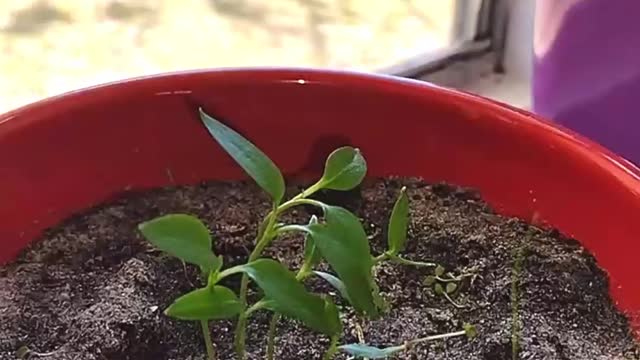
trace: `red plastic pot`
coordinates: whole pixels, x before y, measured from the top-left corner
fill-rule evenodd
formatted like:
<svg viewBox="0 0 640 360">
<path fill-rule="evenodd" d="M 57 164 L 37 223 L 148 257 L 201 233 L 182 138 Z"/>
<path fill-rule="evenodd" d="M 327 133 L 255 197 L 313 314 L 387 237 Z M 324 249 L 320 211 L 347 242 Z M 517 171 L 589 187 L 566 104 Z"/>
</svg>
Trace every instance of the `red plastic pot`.
<svg viewBox="0 0 640 360">
<path fill-rule="evenodd" d="M 350 144 L 361 148 L 368 161 L 371 176 L 395 175 L 420 176 L 429 181 L 446 181 L 479 189 L 485 199 L 503 213 L 529 219 L 535 211 L 543 221 L 582 241 L 611 276 L 611 292 L 621 309 L 629 313 L 640 329 L 640 273 L 637 262 L 640 249 L 640 170 L 615 155 L 589 141 L 529 114 L 485 99 L 410 80 L 350 73 L 298 70 L 229 70 L 180 73 L 131 80 L 87 89 L 51 98 L 0 116 L 0 262 L 6 262 L 45 230 L 71 215 L 125 191 L 198 182 L 207 179 L 234 179 L 244 176 L 236 165 L 207 135 L 196 116 L 198 105 L 242 132 L 267 153 L 289 176 L 305 177 L 318 172 L 328 151 L 339 145 Z"/>
</svg>

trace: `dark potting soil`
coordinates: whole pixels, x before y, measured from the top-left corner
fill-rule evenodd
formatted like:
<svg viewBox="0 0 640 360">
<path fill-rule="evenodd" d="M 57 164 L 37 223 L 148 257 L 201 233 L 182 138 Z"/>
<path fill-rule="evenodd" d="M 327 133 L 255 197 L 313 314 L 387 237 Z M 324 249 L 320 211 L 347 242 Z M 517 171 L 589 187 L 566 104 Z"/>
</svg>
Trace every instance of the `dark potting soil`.
<svg viewBox="0 0 640 360">
<path fill-rule="evenodd" d="M 608 278 L 585 248 L 555 231 L 540 230 L 517 220 L 496 215 L 472 192 L 444 185 L 430 186 L 416 179 L 367 181 L 360 189 L 347 193 L 332 192 L 319 195 L 324 201 L 349 208 L 362 218 L 375 254 L 384 250 L 387 219 L 400 187 L 406 184 L 411 201 L 411 222 L 406 259 L 440 262 L 449 272 L 477 274 L 465 280 L 454 300 L 465 308 L 456 308 L 422 281 L 434 270 L 384 263 L 376 269 L 376 278 L 391 309 L 379 320 L 358 323 L 352 312 L 345 311 L 343 343 L 358 342 L 356 327 L 361 327 L 367 343 L 378 346 L 394 345 L 418 337 L 460 330 L 464 322 L 476 324 L 479 334 L 473 341 L 463 337 L 422 344 L 396 357 L 402 359 L 511 359 L 511 285 L 514 248 L 523 241 L 528 242 L 521 281 L 521 316 L 523 324 L 520 359 L 640 359 L 639 352 L 624 316 L 615 310 L 608 295 Z M 54 352 L 44 359 L 204 359 L 204 349 L 198 323 L 170 320 L 161 312 L 174 298 L 196 286 L 196 270 L 151 248 L 135 229 L 138 223 L 163 214 L 177 212 L 195 214 L 206 222 L 214 235 L 215 252 L 224 255 L 226 267 L 243 262 L 252 247 L 257 225 L 269 207 L 266 197 L 251 183 L 210 183 L 197 186 L 170 188 L 126 196 L 68 220 L 35 243 L 14 262 L 0 269 L 0 359 L 15 359 L 15 350 L 24 345 L 37 352 Z M 282 320 L 278 326 L 277 359 L 319 359 L 329 341 L 291 320 Z M 293 235 L 278 240 L 264 253 L 295 268 L 300 265 L 303 242 L 300 236 Z M 257 312 L 250 321 L 248 347 L 250 359 L 263 359 L 269 313 Z M 217 321 L 210 326 L 220 359 L 232 359 L 233 322 Z M 299 208 L 285 216 L 292 222 L 306 222 L 313 209 Z M 319 280 L 309 280 L 308 289 L 330 293 L 332 289 Z M 237 289 L 239 280 L 233 277 L 223 284 Z"/>
</svg>

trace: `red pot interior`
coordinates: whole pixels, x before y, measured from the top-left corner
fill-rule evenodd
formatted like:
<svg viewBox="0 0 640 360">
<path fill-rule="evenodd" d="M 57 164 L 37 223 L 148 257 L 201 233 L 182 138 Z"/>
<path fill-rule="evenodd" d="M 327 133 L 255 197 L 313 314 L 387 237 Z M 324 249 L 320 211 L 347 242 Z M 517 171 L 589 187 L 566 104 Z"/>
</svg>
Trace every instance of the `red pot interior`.
<svg viewBox="0 0 640 360">
<path fill-rule="evenodd" d="M 239 169 L 208 136 L 197 119 L 197 106 L 203 106 L 208 112 L 232 125 L 262 148 L 290 176 L 308 176 L 319 171 L 328 152 L 336 146 L 348 144 L 361 148 L 368 161 L 371 176 L 395 175 L 420 176 L 430 181 L 446 181 L 479 189 L 484 198 L 503 213 L 530 219 L 535 211 L 547 223 L 582 241 L 611 276 L 611 292 L 621 309 L 631 314 L 637 329 L 640 325 L 640 274 L 635 263 L 640 247 L 640 171 L 597 145 L 551 125 L 529 114 L 480 98 L 406 80 L 352 74 L 294 70 L 255 70 L 251 71 L 207 71 L 165 75 L 102 86 L 57 97 L 0 116 L 0 262 L 6 262 L 44 230 L 72 214 L 99 203 L 123 191 L 197 182 L 207 179 L 235 179 L 243 176 Z"/>
</svg>

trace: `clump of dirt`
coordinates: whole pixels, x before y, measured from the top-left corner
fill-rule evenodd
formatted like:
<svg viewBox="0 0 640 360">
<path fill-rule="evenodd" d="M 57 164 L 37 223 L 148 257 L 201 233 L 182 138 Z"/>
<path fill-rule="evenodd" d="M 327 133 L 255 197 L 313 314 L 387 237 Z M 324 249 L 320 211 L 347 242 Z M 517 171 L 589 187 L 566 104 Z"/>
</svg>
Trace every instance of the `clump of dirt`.
<svg viewBox="0 0 640 360">
<path fill-rule="evenodd" d="M 521 283 L 521 316 L 523 324 L 520 359 L 640 359 L 640 353 L 624 316 L 617 312 L 608 294 L 608 278 L 593 258 L 578 242 L 562 237 L 557 231 L 536 229 L 518 220 L 496 215 L 474 192 L 446 185 L 429 185 L 417 179 L 383 179 L 368 182 L 348 193 L 328 192 L 317 196 L 328 203 L 344 206 L 360 215 L 376 255 L 384 250 L 387 219 L 401 187 L 406 185 L 411 201 L 411 219 L 406 259 L 437 262 L 453 273 L 472 273 L 454 300 L 465 307 L 457 308 L 423 282 L 434 270 L 384 263 L 376 268 L 376 279 L 391 309 L 378 321 L 359 321 L 339 298 L 335 299 L 344 311 L 343 343 L 358 342 L 356 327 L 361 327 L 368 345 L 392 346 L 417 337 L 460 330 L 464 322 L 476 324 L 480 335 L 471 341 L 463 337 L 422 344 L 398 356 L 403 359 L 511 359 L 511 313 L 510 290 L 514 247 L 526 240 L 527 244 Z M 268 201 L 253 184 L 212 182 L 196 186 L 177 187 L 127 195 L 72 218 L 46 233 L 14 262 L 0 269 L 0 359 L 15 359 L 15 350 L 24 345 L 37 352 L 53 352 L 47 359 L 193 359 L 204 359 L 204 348 L 197 323 L 171 320 L 161 313 L 176 297 L 198 285 L 196 270 L 153 249 L 138 233 L 137 224 L 163 214 L 180 212 L 196 215 L 208 224 L 214 236 L 214 252 L 223 255 L 226 267 L 244 262 L 252 247 L 257 225 L 270 207 Z M 277 359 L 319 359 L 329 341 L 293 321 L 284 319 L 278 324 Z M 303 244 L 301 236 L 291 235 L 278 240 L 264 254 L 295 268 L 301 263 Z M 250 359 L 263 359 L 270 313 L 258 312 L 250 319 L 248 349 Z M 220 359 L 233 359 L 233 321 L 218 321 L 210 325 Z M 300 207 L 286 214 L 286 221 L 305 222 L 315 209 Z M 310 279 L 307 288 L 320 292 L 332 292 L 326 283 Z M 231 277 L 224 285 L 237 289 L 239 280 Z"/>
</svg>

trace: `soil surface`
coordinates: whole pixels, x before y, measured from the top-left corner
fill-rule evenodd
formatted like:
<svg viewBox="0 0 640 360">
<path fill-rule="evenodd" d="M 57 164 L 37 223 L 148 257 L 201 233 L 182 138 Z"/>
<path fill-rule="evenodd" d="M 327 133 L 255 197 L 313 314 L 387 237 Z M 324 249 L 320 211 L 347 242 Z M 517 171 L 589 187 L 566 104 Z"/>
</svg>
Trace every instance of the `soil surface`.
<svg viewBox="0 0 640 360">
<path fill-rule="evenodd" d="M 387 218 L 401 186 L 406 184 L 411 201 L 411 221 L 406 258 L 423 261 L 436 261 L 455 274 L 470 273 L 452 299 L 464 308 L 457 308 L 423 282 L 434 268 L 417 268 L 384 263 L 377 268 L 376 277 L 390 308 L 381 319 L 364 323 L 345 307 L 343 343 L 358 342 L 357 327 L 361 328 L 367 343 L 378 346 L 394 345 L 418 337 L 460 330 L 464 322 L 476 324 L 479 334 L 473 341 L 463 337 L 419 345 L 396 357 L 402 359 L 511 359 L 511 287 L 514 249 L 526 240 L 520 307 L 523 326 L 519 359 L 623 359 L 636 360 L 640 358 L 625 317 L 615 310 L 607 291 L 608 279 L 590 254 L 575 241 L 563 237 L 556 231 L 541 230 L 514 219 L 498 216 L 473 192 L 444 185 L 430 186 L 416 179 L 367 181 L 360 189 L 346 193 L 331 192 L 316 196 L 325 202 L 344 206 L 361 216 L 376 255 L 384 250 Z M 72 218 L 49 232 L 11 264 L 0 268 L 0 359 L 14 359 L 16 350 L 25 345 L 35 352 L 52 353 L 40 359 L 204 359 L 204 348 L 198 323 L 174 321 L 161 313 L 178 295 L 188 291 L 197 283 L 195 269 L 152 249 L 136 230 L 137 224 L 163 214 L 177 212 L 195 214 L 208 224 L 214 235 L 215 252 L 224 256 L 226 267 L 243 262 L 251 249 L 258 222 L 270 207 L 266 198 L 254 185 L 242 183 L 210 183 L 197 186 L 170 188 L 128 195 Z M 319 359 L 329 341 L 290 320 L 282 320 L 278 325 L 277 359 Z M 264 253 L 297 269 L 304 244 L 300 236 L 292 235 L 278 240 Z M 248 328 L 250 359 L 263 359 L 270 313 L 256 312 Z M 233 322 L 220 320 L 210 326 L 220 359 L 232 359 Z M 285 216 L 286 221 L 305 223 L 313 209 L 299 207 Z M 315 291 L 333 292 L 324 282 L 311 279 L 306 284 Z M 237 289 L 239 280 L 233 277 L 223 284 Z"/>
</svg>

